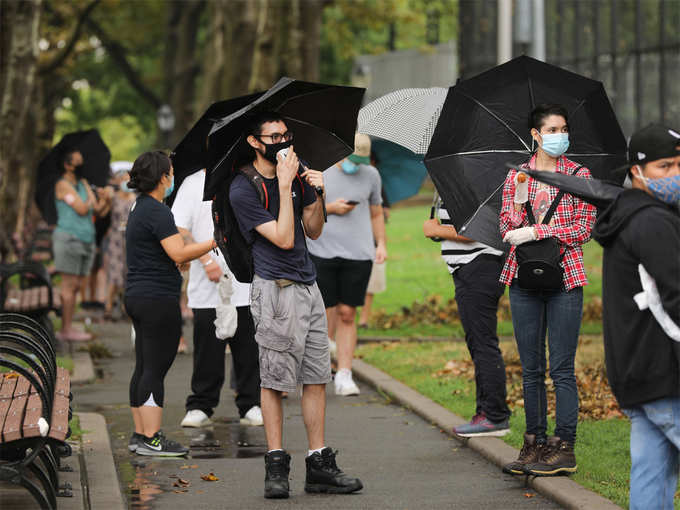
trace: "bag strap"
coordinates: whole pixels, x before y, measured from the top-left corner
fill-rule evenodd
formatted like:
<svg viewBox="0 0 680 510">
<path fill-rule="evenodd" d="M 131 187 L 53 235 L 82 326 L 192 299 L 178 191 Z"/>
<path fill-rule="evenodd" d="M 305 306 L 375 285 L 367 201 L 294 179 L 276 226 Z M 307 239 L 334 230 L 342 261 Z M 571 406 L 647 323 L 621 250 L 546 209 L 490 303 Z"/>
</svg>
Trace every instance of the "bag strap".
<svg viewBox="0 0 680 510">
<path fill-rule="evenodd" d="M 239 170 L 239 172 L 244 175 L 254 188 L 259 198 L 265 209 L 268 209 L 269 199 L 265 183 L 261 176 L 251 163 L 243 166 Z"/>
<path fill-rule="evenodd" d="M 564 191 L 560 191 L 551 204 L 551 205 L 543 219 L 542 224 L 548 224 L 555 212 L 562 198 L 564 197 L 565 193 Z M 526 204 L 527 215 L 531 225 L 537 224 L 534 216 L 531 204 L 532 203 L 528 200 Z M 580 165 L 569 175 L 574 175 L 584 166 Z"/>
</svg>

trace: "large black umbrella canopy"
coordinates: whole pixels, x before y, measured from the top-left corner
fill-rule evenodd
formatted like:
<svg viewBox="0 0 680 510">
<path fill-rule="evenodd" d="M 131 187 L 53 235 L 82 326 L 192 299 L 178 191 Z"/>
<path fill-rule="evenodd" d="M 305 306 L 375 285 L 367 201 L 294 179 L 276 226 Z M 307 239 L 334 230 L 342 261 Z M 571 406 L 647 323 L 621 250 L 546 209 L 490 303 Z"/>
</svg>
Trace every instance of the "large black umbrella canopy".
<svg viewBox="0 0 680 510">
<path fill-rule="evenodd" d="M 450 88 L 425 159 L 426 167 L 446 206 L 457 230 L 468 237 L 501 249 L 505 248 L 498 229 L 498 216 L 502 202 L 502 188 L 507 172 L 506 163 L 519 164 L 527 161 L 536 148 L 528 126 L 528 115 L 537 104 L 556 103 L 564 106 L 569 114 L 570 144 L 566 157 L 589 168 L 595 178 L 616 180 L 611 171 L 625 162 L 626 142 L 602 83 L 526 56 L 521 56 L 467 80 L 462 81 Z"/>
<path fill-rule="evenodd" d="M 99 186 L 105 186 L 108 182 L 110 175 L 110 163 L 111 155 L 109 150 L 96 129 L 68 133 L 62 138 L 39 163 L 37 174 L 37 182 L 35 196 L 36 202 L 41 213 L 46 222 L 51 225 L 56 223 L 57 218 L 54 189 L 56 183 L 63 173 L 62 158 L 68 150 L 78 150 L 83 155 L 83 166 L 81 175 L 92 185 Z"/>
<path fill-rule="evenodd" d="M 295 133 L 293 143 L 296 153 L 312 168 L 322 171 L 352 153 L 358 115 L 365 89 L 300 81 L 284 76 L 271 88 L 244 107 L 214 123 L 209 134 L 208 167 L 204 199 L 210 201 L 231 171 L 240 148 L 246 143 L 243 134 L 249 118 L 248 114 L 260 111 L 276 111 L 283 117 L 289 130 Z"/>
<path fill-rule="evenodd" d="M 172 205 L 178 190 L 183 180 L 188 176 L 210 165 L 207 148 L 208 144 L 208 136 L 214 123 L 231 114 L 245 107 L 264 94 L 263 91 L 252 94 L 213 103 L 205 112 L 182 139 L 171 154 L 174 169 L 175 189 L 173 193 L 168 199 L 168 204 Z"/>
</svg>

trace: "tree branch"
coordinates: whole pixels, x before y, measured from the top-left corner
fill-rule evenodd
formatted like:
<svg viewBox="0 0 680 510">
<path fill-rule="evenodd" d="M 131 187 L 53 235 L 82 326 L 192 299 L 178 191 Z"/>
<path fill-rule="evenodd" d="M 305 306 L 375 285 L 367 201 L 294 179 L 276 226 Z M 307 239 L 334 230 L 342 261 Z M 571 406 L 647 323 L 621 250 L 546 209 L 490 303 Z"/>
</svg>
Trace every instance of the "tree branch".
<svg viewBox="0 0 680 510">
<path fill-rule="evenodd" d="M 100 2 L 100 0 L 94 0 L 81 12 L 68 43 L 64 47 L 51 61 L 43 63 L 38 66 L 38 72 L 41 74 L 47 74 L 53 71 L 61 65 L 69 56 L 76 44 L 82 31 L 82 28 L 92 11 Z"/>
<path fill-rule="evenodd" d="M 140 95 L 145 100 L 155 108 L 159 108 L 163 103 L 162 101 L 154 91 L 145 85 L 138 72 L 132 67 L 127 58 L 127 51 L 122 45 L 109 36 L 97 22 L 90 18 L 86 20 L 87 27 L 99 38 L 109 55 L 125 76 L 130 84 Z"/>
</svg>

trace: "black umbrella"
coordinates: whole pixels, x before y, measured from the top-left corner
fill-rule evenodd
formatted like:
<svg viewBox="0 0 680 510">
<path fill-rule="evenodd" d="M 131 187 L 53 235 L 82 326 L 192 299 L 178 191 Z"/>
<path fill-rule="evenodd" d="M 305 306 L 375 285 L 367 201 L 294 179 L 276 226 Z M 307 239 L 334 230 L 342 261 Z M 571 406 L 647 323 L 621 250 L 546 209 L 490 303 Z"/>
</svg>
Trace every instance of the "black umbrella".
<svg viewBox="0 0 680 510">
<path fill-rule="evenodd" d="M 360 88 L 330 85 L 300 81 L 283 77 L 270 89 L 245 106 L 215 122 L 209 134 L 208 169 L 204 200 L 210 200 L 231 171 L 241 146 L 245 141 L 242 135 L 248 120 L 248 114 L 259 111 L 276 111 L 284 118 L 287 126 L 295 135 L 293 143 L 297 154 L 314 169 L 324 170 L 352 153 L 358 113 L 365 90 Z"/>
<path fill-rule="evenodd" d="M 621 185 L 597 179 L 586 179 L 580 176 L 551 172 L 532 170 L 525 170 L 520 170 L 537 180 L 558 188 L 587 202 L 595 206 L 599 209 L 606 209 L 618 196 L 624 189 Z M 506 165 L 510 168 L 517 168 L 512 165 Z"/>
<path fill-rule="evenodd" d="M 173 164 L 175 184 L 175 189 L 172 195 L 167 200 L 168 205 L 172 205 L 178 190 L 183 180 L 188 176 L 210 165 L 207 148 L 209 133 L 214 123 L 227 116 L 245 107 L 265 93 L 263 92 L 256 93 L 213 103 L 199 119 L 179 143 L 171 154 Z"/>
<path fill-rule="evenodd" d="M 51 151 L 40 161 L 37 172 L 37 182 L 35 196 L 36 202 L 43 217 L 48 224 L 56 224 L 57 218 L 54 191 L 55 184 L 63 173 L 62 157 L 68 150 L 78 150 L 83 155 L 83 165 L 81 175 L 91 184 L 97 186 L 105 186 L 108 182 L 110 175 L 110 162 L 111 154 L 96 128 L 90 130 L 67 133 Z"/>
<path fill-rule="evenodd" d="M 502 202 L 502 188 L 507 172 L 506 163 L 519 164 L 528 160 L 536 148 L 528 127 L 528 114 L 537 104 L 556 103 L 564 105 L 569 114 L 570 146 L 567 157 L 589 168 L 594 177 L 615 179 L 610 171 L 625 162 L 626 141 L 601 83 L 529 57 L 522 56 L 462 82 L 450 88 L 425 159 L 427 169 L 442 197 L 457 230 L 466 236 L 501 249 L 505 247 L 501 240 L 498 225 L 498 216 Z"/>
</svg>

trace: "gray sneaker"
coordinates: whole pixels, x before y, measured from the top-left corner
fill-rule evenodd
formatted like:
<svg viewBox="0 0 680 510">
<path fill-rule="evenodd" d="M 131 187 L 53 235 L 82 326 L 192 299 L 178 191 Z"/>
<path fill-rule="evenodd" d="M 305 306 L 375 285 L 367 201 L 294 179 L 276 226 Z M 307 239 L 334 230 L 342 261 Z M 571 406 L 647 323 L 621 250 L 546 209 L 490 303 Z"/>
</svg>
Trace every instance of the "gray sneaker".
<svg viewBox="0 0 680 510">
<path fill-rule="evenodd" d="M 510 433 L 509 425 L 509 421 L 507 418 L 500 422 L 491 422 L 484 414 L 474 416 L 470 423 L 454 428 L 453 432 L 458 436 L 467 438 L 474 437 L 483 437 L 487 436 L 500 437 Z"/>
<path fill-rule="evenodd" d="M 158 431 L 152 438 L 148 438 L 144 437 L 135 452 L 140 455 L 169 457 L 174 456 L 182 456 L 188 454 L 189 449 L 176 442 L 169 439 L 163 435 L 162 431 Z"/>
<path fill-rule="evenodd" d="M 137 448 L 141 445 L 144 438 L 145 437 L 141 434 L 134 432 L 133 432 L 131 436 L 128 444 L 128 448 L 130 452 L 136 452 Z"/>
</svg>

